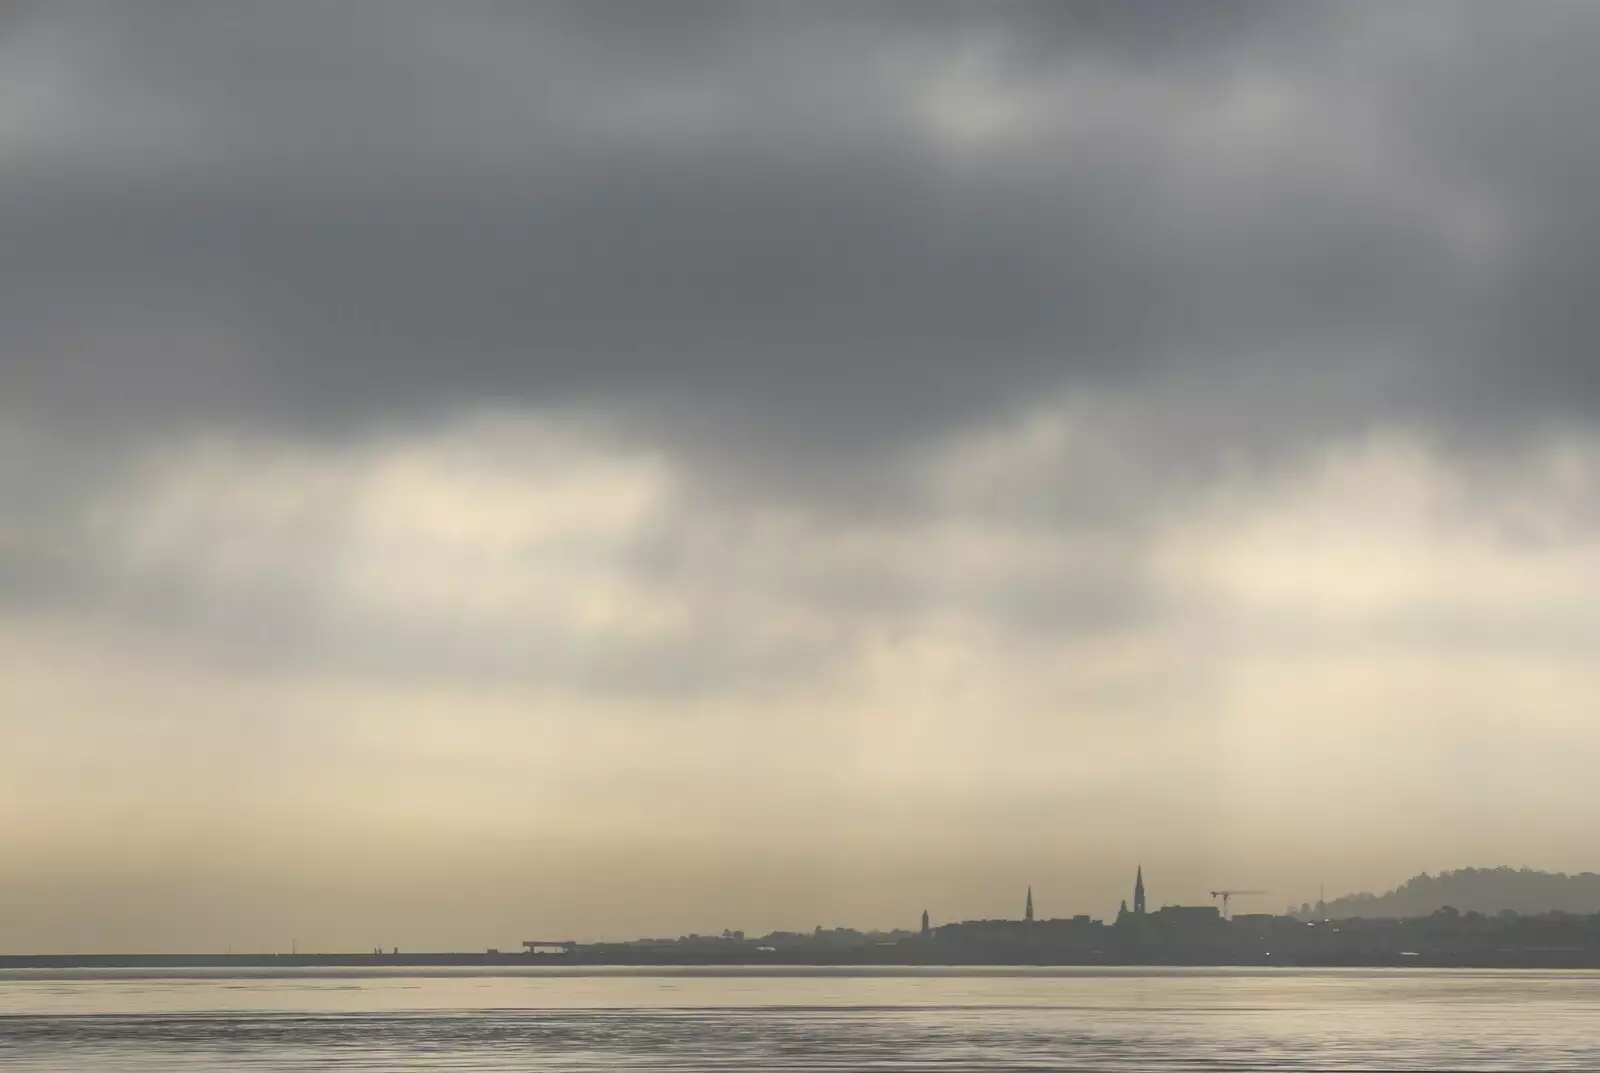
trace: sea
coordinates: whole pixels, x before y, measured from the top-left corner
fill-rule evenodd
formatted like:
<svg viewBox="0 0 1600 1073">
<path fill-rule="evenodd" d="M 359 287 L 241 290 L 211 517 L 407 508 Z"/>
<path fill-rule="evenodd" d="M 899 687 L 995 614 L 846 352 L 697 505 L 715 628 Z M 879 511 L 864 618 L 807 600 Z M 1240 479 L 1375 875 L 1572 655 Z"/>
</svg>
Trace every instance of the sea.
<svg viewBox="0 0 1600 1073">
<path fill-rule="evenodd" d="M 0 1068 L 9 1073 L 36 1071 L 386 1071 L 863 1071 L 1600 1070 L 1600 973 L 1547 971 L 1215 969 L 615 969 L 586 970 L 0 971 Z"/>
</svg>

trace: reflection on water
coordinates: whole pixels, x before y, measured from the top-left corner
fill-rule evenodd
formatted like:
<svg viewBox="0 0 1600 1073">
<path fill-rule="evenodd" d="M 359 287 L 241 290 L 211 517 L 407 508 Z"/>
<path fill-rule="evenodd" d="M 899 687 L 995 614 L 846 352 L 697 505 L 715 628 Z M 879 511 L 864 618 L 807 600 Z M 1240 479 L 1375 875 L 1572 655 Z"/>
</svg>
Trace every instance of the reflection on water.
<svg viewBox="0 0 1600 1073">
<path fill-rule="evenodd" d="M 493 974 L 471 970 L 410 974 L 333 971 L 312 972 L 0 972 L 0 1066 L 9 1071 L 211 1070 L 907 1070 L 1046 1069 L 1073 1070 L 1600 1069 L 1600 974 L 1511 972 L 1074 970 L 713 972 L 681 971 Z"/>
</svg>

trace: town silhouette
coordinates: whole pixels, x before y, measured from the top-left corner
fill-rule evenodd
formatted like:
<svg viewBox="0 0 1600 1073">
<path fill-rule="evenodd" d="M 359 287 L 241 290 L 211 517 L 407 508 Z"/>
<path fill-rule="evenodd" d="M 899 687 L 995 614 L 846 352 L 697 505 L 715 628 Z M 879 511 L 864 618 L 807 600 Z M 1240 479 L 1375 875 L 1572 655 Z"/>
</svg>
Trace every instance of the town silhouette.
<svg viewBox="0 0 1600 1073">
<path fill-rule="evenodd" d="M 0 968 L 243 966 L 631 966 L 1256 966 L 1372 966 L 1600 968 L 1600 912 L 1499 910 L 1490 912 L 1444 904 L 1413 916 L 1347 915 L 1350 906 L 1380 908 L 1445 893 L 1504 901 L 1541 895 L 1559 901 L 1589 894 L 1600 878 L 1590 873 L 1575 876 L 1509 869 L 1466 869 L 1434 877 L 1421 875 L 1383 896 L 1365 894 L 1300 906 L 1282 914 L 1227 911 L 1233 896 L 1267 894 L 1256 890 L 1211 891 L 1216 904 L 1150 906 L 1143 866 L 1137 866 L 1130 894 L 1109 922 L 1083 914 L 1054 918 L 1038 917 L 1032 888 L 1026 888 L 1019 919 L 982 919 L 936 924 L 923 909 L 918 928 L 862 931 L 846 927 L 753 935 L 730 929 L 715 934 L 586 943 L 566 938 L 523 939 L 519 948 L 466 952 L 404 952 L 398 947 L 362 953 L 174 954 L 0 955 Z"/>
</svg>

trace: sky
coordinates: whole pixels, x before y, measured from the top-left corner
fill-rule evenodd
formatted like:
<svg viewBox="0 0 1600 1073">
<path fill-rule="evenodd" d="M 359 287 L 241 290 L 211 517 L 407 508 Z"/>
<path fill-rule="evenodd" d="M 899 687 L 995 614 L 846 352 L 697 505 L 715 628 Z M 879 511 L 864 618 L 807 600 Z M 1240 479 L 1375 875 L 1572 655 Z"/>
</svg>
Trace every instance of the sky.
<svg viewBox="0 0 1600 1073">
<path fill-rule="evenodd" d="M 477 949 L 523 940 L 900 925 L 1019 914 L 1031 883 L 1041 917 L 1114 913 L 1142 863 L 1153 904 L 1205 904 L 1216 887 L 1264 888 L 1257 912 L 1468 864 L 1592 870 L 1600 759 L 1600 302 L 1600 128 L 1592 119 L 1600 8 L 1584 0 L 755 3 L 10 1 L 0 17 L 0 952 Z"/>
</svg>

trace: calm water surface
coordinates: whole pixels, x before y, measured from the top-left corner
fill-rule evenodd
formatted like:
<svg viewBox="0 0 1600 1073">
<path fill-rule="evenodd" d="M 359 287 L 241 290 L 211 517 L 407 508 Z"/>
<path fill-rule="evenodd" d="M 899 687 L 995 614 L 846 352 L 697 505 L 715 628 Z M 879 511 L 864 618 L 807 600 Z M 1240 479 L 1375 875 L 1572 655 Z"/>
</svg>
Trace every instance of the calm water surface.
<svg viewBox="0 0 1600 1073">
<path fill-rule="evenodd" d="M 770 971 L 416 972 L 264 971 L 0 972 L 0 1067 L 11 1073 L 30 1071 L 589 1070 L 1372 1070 L 1600 1070 L 1600 974 L 1543 972 L 1119 970 L 820 970 Z"/>
</svg>

